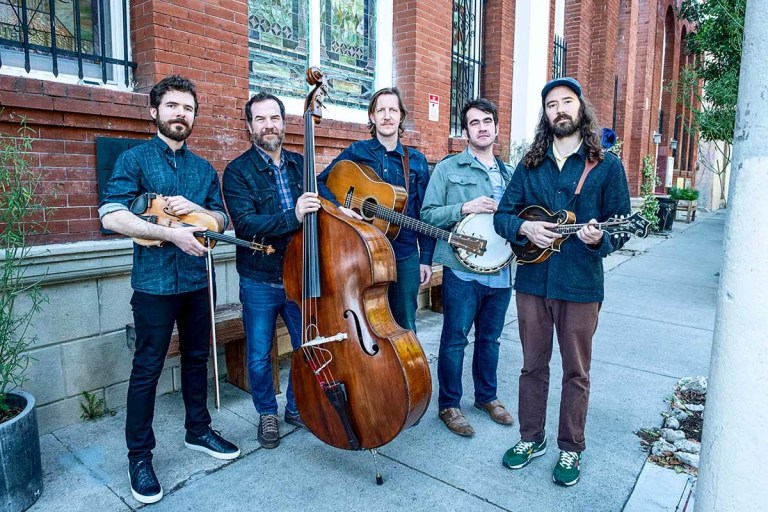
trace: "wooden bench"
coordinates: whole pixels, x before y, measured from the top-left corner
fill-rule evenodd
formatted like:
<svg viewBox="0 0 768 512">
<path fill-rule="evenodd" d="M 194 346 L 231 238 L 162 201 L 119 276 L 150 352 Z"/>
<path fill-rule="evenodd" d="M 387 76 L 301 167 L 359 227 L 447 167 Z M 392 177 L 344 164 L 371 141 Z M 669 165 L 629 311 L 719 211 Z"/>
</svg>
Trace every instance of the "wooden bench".
<svg viewBox="0 0 768 512">
<path fill-rule="evenodd" d="M 430 281 L 420 286 L 420 290 L 429 290 L 429 306 L 430 310 L 440 313 L 443 311 L 442 304 L 442 297 L 441 292 L 443 273 L 443 264 L 432 264 L 432 270 L 433 272 Z"/>
<path fill-rule="evenodd" d="M 697 205 L 697 201 L 679 200 L 677 204 L 676 211 L 676 216 L 679 212 L 683 212 L 685 215 L 685 222 L 689 223 L 695 220 Z"/>
<path fill-rule="evenodd" d="M 247 368 L 245 335 L 242 320 L 242 306 L 238 304 L 225 304 L 217 307 L 215 317 L 216 328 L 217 346 L 224 346 L 227 372 L 227 381 L 240 388 L 250 393 L 250 387 Z M 282 319 L 278 316 L 275 339 L 273 343 L 272 355 L 273 381 L 276 393 L 280 393 L 279 378 L 279 357 L 291 351 L 290 339 Z M 180 355 L 178 330 L 174 327 L 168 352 L 166 358 L 172 358 Z M 134 349 L 136 336 L 134 323 L 126 324 L 126 335 L 128 346 Z"/>
</svg>

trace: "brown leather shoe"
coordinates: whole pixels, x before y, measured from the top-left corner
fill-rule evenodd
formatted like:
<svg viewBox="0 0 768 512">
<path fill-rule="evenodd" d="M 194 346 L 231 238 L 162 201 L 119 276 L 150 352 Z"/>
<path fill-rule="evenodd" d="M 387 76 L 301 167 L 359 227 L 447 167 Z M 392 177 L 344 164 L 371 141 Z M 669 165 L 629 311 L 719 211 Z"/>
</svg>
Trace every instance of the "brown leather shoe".
<svg viewBox="0 0 768 512">
<path fill-rule="evenodd" d="M 474 403 L 475 407 L 488 413 L 492 420 L 500 424 L 510 426 L 514 424 L 514 420 L 512 414 L 507 411 L 498 399 L 484 404 Z"/>
<path fill-rule="evenodd" d="M 439 411 L 439 417 L 450 431 L 458 435 L 465 437 L 471 437 L 476 433 L 459 408 L 447 408 Z"/>
</svg>

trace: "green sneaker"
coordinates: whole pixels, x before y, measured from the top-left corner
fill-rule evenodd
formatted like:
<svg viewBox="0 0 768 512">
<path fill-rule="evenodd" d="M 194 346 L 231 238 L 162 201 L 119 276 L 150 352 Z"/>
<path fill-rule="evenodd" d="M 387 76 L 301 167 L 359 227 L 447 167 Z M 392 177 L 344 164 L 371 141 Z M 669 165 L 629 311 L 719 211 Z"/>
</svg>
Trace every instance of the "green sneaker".
<svg viewBox="0 0 768 512">
<path fill-rule="evenodd" d="M 552 477 L 554 482 L 561 485 L 568 486 L 574 485 L 579 481 L 580 475 L 581 452 L 560 451 L 559 459 L 554 469 Z"/>
<path fill-rule="evenodd" d="M 503 465 L 511 469 L 520 469 L 524 467 L 534 458 L 544 455 L 547 449 L 545 437 L 541 443 L 529 442 L 520 440 L 517 444 L 505 452 L 503 459 Z"/>
</svg>

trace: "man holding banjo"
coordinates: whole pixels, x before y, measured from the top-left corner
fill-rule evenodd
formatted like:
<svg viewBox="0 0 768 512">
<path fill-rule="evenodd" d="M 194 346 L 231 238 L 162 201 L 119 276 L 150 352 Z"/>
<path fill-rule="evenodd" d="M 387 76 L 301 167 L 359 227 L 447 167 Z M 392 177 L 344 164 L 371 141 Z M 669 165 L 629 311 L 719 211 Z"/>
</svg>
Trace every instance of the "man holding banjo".
<svg viewBox="0 0 768 512">
<path fill-rule="evenodd" d="M 501 268 L 485 269 L 462 263 L 446 241 L 438 240 L 433 259 L 444 265 L 442 289 L 444 319 L 438 358 L 439 404 L 439 416 L 451 432 L 466 437 L 474 435 L 474 430 L 461 411 L 463 358 L 469 332 L 474 322 L 475 336 L 473 360 L 474 406 L 486 412 L 495 422 L 508 426 L 513 424 L 513 417 L 498 400 L 496 375 L 499 353 L 499 341 L 511 295 L 511 269 L 505 264 Z M 421 211 L 422 220 L 439 228 L 449 229 L 461 221 L 464 216 L 474 214 L 474 218 L 487 219 L 489 232 L 479 236 L 483 238 L 496 237 L 492 223 L 492 217 L 512 175 L 493 153 L 493 145 L 498 134 L 498 112 L 496 106 L 488 99 L 478 98 L 467 103 L 461 111 L 461 125 L 464 137 L 468 139 L 468 147 L 462 152 L 445 159 L 437 164 L 429 182 Z"/>
</svg>

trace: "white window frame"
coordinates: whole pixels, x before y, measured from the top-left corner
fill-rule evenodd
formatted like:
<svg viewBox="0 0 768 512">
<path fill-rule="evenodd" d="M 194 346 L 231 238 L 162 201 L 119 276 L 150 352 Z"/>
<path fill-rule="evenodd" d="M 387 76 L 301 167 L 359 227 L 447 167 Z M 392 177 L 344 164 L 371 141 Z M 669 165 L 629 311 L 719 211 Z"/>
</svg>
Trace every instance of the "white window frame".
<svg viewBox="0 0 768 512">
<path fill-rule="evenodd" d="M 95 76 L 86 75 L 87 66 L 82 67 L 84 76 L 82 80 L 75 74 L 62 72 L 60 67 L 58 77 L 51 71 L 32 68 L 28 73 L 23 65 L 19 66 L 6 63 L 6 55 L 20 55 L 23 63 L 23 50 L 2 49 L 3 55 L 3 65 L 0 69 L 0 74 L 5 75 L 39 79 L 67 84 L 98 86 L 110 89 L 125 91 L 133 91 L 133 83 L 126 87 L 125 82 L 126 67 L 119 64 L 106 64 L 112 67 L 112 78 L 105 83 L 102 81 L 101 66 L 98 66 L 99 70 Z M 110 17 L 108 21 L 110 28 L 112 53 L 111 58 L 118 59 L 124 57 L 123 32 L 123 0 L 109 0 Z M 43 55 L 34 55 L 30 54 L 30 58 L 39 62 L 44 62 L 48 68 L 52 68 L 52 57 Z M 132 54 L 130 43 L 130 15 L 125 23 L 127 33 L 128 51 L 128 59 L 131 60 Z M 60 62 L 65 59 L 58 56 Z M 131 5 L 127 5 L 128 13 Z M 69 62 L 77 62 L 67 58 Z M 127 4 L 130 0 L 124 0 Z"/>
<path fill-rule="evenodd" d="M 376 0 L 376 56 L 374 76 L 374 90 L 392 86 L 393 42 L 393 0 Z M 309 29 L 308 33 L 309 61 L 310 66 L 320 66 L 320 0 L 309 0 Z M 367 109 L 334 105 L 332 92 L 323 114 L 324 118 L 335 120 L 342 120 L 360 124 L 368 123 Z M 286 115 L 295 115 L 302 116 L 304 112 L 304 100 L 299 98 L 281 97 L 286 109 Z"/>
</svg>

